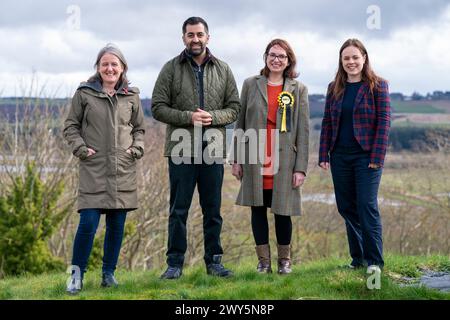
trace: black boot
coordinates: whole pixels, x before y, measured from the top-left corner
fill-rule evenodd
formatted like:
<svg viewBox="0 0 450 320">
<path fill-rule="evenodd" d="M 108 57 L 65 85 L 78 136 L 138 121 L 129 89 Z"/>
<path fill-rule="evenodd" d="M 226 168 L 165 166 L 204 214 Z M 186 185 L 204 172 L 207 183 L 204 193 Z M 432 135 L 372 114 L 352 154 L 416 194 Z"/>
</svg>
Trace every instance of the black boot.
<svg viewBox="0 0 450 320">
<path fill-rule="evenodd" d="M 221 261 L 222 255 L 213 255 L 212 259 L 212 263 L 211 263 L 206 266 L 207 270 L 207 274 L 210 275 L 221 277 L 228 277 L 233 276 L 233 272 L 230 270 L 225 268 L 221 263 Z"/>
<path fill-rule="evenodd" d="M 104 287 L 118 287 L 118 283 L 113 274 L 109 273 L 103 273 L 102 275 L 102 279 L 101 286 Z"/>
<path fill-rule="evenodd" d="M 182 268 L 180 267 L 172 266 L 168 266 L 168 267 L 164 273 L 160 276 L 160 279 L 177 279 L 181 277 L 182 273 Z"/>
</svg>

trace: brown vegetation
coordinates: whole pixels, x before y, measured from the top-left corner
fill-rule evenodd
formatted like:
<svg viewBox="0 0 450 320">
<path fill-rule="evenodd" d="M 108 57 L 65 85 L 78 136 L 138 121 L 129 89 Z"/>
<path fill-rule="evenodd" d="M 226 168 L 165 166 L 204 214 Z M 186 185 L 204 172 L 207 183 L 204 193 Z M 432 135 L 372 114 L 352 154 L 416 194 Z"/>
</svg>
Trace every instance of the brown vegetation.
<svg viewBox="0 0 450 320">
<path fill-rule="evenodd" d="M 385 250 L 403 254 L 450 254 L 450 185 L 448 181 L 449 157 L 446 153 L 423 154 L 392 154 L 388 155 L 380 192 L 382 217 L 383 221 Z M 53 185 L 62 180 L 66 183 L 64 193 L 60 200 L 60 206 L 70 205 L 74 207 L 58 227 L 49 244 L 52 254 L 62 258 L 69 264 L 72 252 L 72 244 L 78 221 L 75 204 L 78 183 L 77 160 L 71 154 L 62 138 L 61 131 L 67 105 L 56 119 L 50 113 L 29 111 L 29 116 L 14 124 L 2 125 L 0 140 L 1 155 L 0 160 L 0 194 L 7 193 L 12 177 L 23 172 L 22 168 L 27 161 L 33 160 L 39 167 L 50 192 Z M 127 235 L 123 243 L 120 261 L 121 267 L 129 269 L 143 269 L 162 268 L 164 264 L 167 239 L 169 191 L 168 183 L 167 160 L 163 155 L 164 127 L 151 119 L 147 119 L 146 152 L 138 167 L 140 208 L 129 214 L 127 222 Z M 319 200 L 303 201 L 304 214 L 299 218 L 293 218 L 294 233 L 293 238 L 293 260 L 297 262 L 330 256 L 348 256 L 344 222 L 337 212 L 336 205 Z M 244 256 L 254 256 L 254 244 L 251 232 L 249 208 L 236 206 L 234 202 L 240 184 L 231 175 L 229 166 L 226 166 L 223 190 L 222 213 L 224 221 L 222 235 L 225 263 L 231 262 L 236 263 Z M 186 264 L 203 264 L 203 238 L 202 215 L 196 194 L 188 218 L 188 246 Z M 321 171 L 317 166 L 317 136 L 313 132 L 310 162 L 310 169 L 303 191 L 304 195 L 324 194 L 332 196 L 333 190 L 330 175 Z M 274 219 L 270 217 L 271 240 L 275 248 Z M 103 227 L 103 220 L 98 233 Z"/>
</svg>

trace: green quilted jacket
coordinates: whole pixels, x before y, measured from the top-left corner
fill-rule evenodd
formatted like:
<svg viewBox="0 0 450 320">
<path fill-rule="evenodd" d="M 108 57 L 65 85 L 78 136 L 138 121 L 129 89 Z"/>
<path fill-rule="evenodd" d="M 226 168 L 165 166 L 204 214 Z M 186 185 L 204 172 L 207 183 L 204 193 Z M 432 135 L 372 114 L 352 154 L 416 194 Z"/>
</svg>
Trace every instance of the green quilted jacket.
<svg viewBox="0 0 450 320">
<path fill-rule="evenodd" d="M 200 102 L 195 75 L 190 62 L 183 53 L 164 64 L 155 84 L 152 96 L 152 114 L 155 119 L 167 124 L 164 156 L 172 156 L 193 157 L 197 154 L 198 146 L 202 138 L 207 144 L 207 151 L 212 158 L 226 158 L 226 137 L 225 126 L 232 123 L 237 119 L 240 109 L 240 101 L 234 77 L 230 68 L 227 64 L 211 55 L 205 66 L 203 82 L 204 92 L 204 110 L 212 114 L 212 125 L 203 128 L 193 126 L 191 118 L 193 113 L 199 108 Z"/>
</svg>

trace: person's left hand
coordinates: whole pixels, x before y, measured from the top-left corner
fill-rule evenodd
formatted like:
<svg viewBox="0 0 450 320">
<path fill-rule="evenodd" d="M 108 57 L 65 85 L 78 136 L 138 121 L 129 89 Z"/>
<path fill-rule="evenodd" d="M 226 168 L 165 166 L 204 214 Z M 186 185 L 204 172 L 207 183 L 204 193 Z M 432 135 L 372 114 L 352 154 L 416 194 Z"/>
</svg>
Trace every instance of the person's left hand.
<svg viewBox="0 0 450 320">
<path fill-rule="evenodd" d="M 381 167 L 381 165 L 373 163 L 369 163 L 368 168 L 375 169 L 377 169 Z"/>
<path fill-rule="evenodd" d="M 241 165 L 239 164 L 233 163 L 232 166 L 232 175 L 236 177 L 236 179 L 241 180 L 242 180 L 243 174 L 243 169 Z"/>
<path fill-rule="evenodd" d="M 303 184 L 306 177 L 304 173 L 302 172 L 294 172 L 292 182 L 293 188 L 297 188 Z"/>
<path fill-rule="evenodd" d="M 197 109 L 192 115 L 192 122 L 194 125 L 201 126 L 210 126 L 212 123 L 212 117 L 210 113 L 202 109 L 198 108 Z"/>
<path fill-rule="evenodd" d="M 126 152 L 131 155 L 132 155 L 132 153 L 131 149 L 127 149 Z"/>
</svg>

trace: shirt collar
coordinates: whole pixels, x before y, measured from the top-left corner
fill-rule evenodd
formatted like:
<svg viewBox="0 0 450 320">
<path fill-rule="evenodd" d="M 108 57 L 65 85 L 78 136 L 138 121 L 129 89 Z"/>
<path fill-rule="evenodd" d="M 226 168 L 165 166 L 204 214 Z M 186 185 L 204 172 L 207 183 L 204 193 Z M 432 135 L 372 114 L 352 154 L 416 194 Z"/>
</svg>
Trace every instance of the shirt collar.
<svg viewBox="0 0 450 320">
<path fill-rule="evenodd" d="M 182 51 L 180 55 L 180 62 L 190 61 L 192 63 L 196 64 L 196 62 L 194 61 L 192 56 L 188 53 L 186 49 Z M 202 66 L 205 65 L 209 62 L 214 62 L 215 57 L 212 55 L 209 49 L 210 48 L 206 48 L 206 55 L 204 61 L 202 62 Z"/>
</svg>

